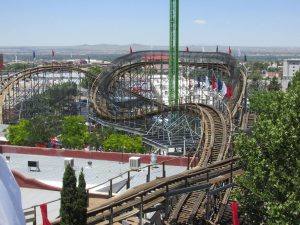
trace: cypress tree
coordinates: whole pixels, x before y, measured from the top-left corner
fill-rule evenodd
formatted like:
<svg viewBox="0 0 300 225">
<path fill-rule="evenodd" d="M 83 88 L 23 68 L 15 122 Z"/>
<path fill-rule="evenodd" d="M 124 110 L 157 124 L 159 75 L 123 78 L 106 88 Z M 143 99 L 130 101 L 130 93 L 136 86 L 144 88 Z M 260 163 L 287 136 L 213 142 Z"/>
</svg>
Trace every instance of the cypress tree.
<svg viewBox="0 0 300 225">
<path fill-rule="evenodd" d="M 86 189 L 86 184 L 83 172 L 83 170 L 82 168 L 79 177 L 79 181 L 77 189 L 76 204 L 75 209 L 76 213 L 75 214 L 76 218 L 76 222 L 75 225 L 86 225 L 87 223 L 87 213 L 88 199 L 88 195 Z"/>
<path fill-rule="evenodd" d="M 64 175 L 63 178 L 63 186 L 61 192 L 61 203 L 60 212 L 61 220 L 60 225 L 74 225 L 76 220 L 75 210 L 74 207 L 76 203 L 76 198 L 73 197 L 77 195 L 76 182 L 77 182 L 75 172 L 71 166 L 67 165 L 65 169 Z"/>
</svg>

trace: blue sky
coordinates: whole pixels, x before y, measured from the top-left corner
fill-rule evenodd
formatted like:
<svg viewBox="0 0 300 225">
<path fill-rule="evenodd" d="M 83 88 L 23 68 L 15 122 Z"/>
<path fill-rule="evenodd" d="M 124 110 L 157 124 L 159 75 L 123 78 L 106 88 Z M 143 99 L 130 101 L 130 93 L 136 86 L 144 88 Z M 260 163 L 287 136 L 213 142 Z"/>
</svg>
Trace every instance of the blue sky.
<svg viewBox="0 0 300 225">
<path fill-rule="evenodd" d="M 0 46 L 53 46 L 91 44 L 130 44 L 134 43 L 152 45 L 168 45 L 169 31 L 169 0 L 33 0 L 0 0 L 0 22 L 2 29 L 0 35 Z M 215 45 L 248 46 L 300 46 L 300 18 L 299 14 L 300 0 L 180 0 L 180 45 Z"/>
</svg>

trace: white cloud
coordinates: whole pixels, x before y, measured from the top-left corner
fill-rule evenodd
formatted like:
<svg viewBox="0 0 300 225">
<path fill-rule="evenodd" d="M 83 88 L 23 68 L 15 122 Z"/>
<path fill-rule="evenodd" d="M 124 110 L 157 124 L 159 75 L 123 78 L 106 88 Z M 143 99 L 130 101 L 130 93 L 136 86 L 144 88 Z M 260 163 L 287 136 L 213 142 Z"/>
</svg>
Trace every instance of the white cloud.
<svg viewBox="0 0 300 225">
<path fill-rule="evenodd" d="M 196 19 L 194 22 L 197 24 L 204 25 L 202 24 L 206 24 L 206 21 L 202 19 Z"/>
</svg>

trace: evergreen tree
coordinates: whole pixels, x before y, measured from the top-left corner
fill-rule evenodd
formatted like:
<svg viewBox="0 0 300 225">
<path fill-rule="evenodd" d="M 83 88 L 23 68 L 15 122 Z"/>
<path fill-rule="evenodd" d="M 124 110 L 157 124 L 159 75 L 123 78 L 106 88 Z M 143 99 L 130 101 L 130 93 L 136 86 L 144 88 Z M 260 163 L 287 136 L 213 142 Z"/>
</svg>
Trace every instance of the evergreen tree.
<svg viewBox="0 0 300 225">
<path fill-rule="evenodd" d="M 76 217 L 76 221 L 75 225 L 86 225 L 87 223 L 87 213 L 88 199 L 88 195 L 86 189 L 86 184 L 83 172 L 82 168 L 79 177 L 79 181 L 77 189 L 76 202 L 75 211 L 76 211 L 75 215 Z"/>
<path fill-rule="evenodd" d="M 61 220 L 60 225 L 74 225 L 76 221 L 76 214 L 75 210 L 76 200 L 75 196 L 77 195 L 76 183 L 76 179 L 75 172 L 70 165 L 67 165 L 65 169 L 64 175 L 63 178 L 63 186 L 61 192 L 61 203 L 60 212 Z"/>
<path fill-rule="evenodd" d="M 279 91 L 281 88 L 281 84 L 279 83 L 277 78 L 275 77 L 274 76 L 271 80 L 269 85 L 268 88 L 269 91 Z"/>
</svg>

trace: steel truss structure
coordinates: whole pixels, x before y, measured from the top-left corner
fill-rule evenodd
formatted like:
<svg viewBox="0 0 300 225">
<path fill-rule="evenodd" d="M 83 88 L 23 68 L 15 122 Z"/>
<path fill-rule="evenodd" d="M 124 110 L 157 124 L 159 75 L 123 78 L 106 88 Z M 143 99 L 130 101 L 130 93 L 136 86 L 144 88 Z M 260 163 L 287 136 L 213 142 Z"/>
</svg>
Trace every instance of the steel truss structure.
<svg viewBox="0 0 300 225">
<path fill-rule="evenodd" d="M 239 75 L 239 73 L 235 59 L 226 53 L 180 52 L 179 57 L 178 102 L 178 106 L 170 102 L 169 77 L 169 63 L 170 57 L 168 51 L 143 51 L 133 53 L 116 59 L 96 80 L 93 85 L 93 96 L 91 96 L 91 101 L 99 118 L 95 119 L 104 125 L 117 127 L 118 129 L 142 135 L 146 143 L 158 148 L 163 149 L 177 148 L 184 152 L 185 148 L 194 149 L 202 134 L 201 127 L 201 116 L 187 106 L 188 104 L 203 103 L 215 106 L 225 112 L 223 99 L 209 87 L 205 87 L 205 80 L 207 76 L 209 79 L 216 78 L 224 80 L 234 88 L 237 84 L 236 79 Z"/>
</svg>

